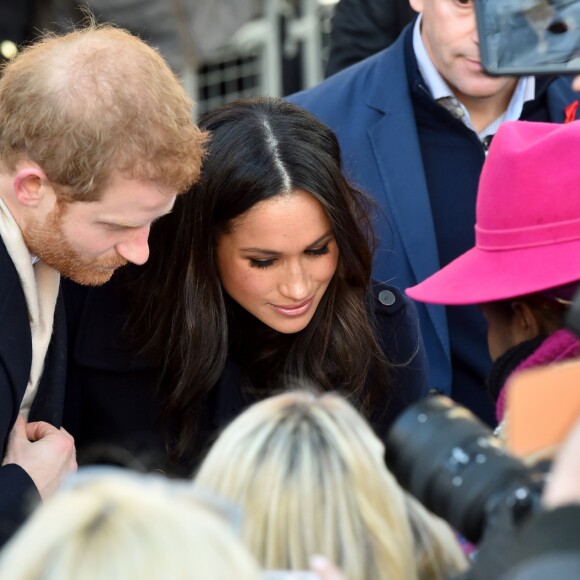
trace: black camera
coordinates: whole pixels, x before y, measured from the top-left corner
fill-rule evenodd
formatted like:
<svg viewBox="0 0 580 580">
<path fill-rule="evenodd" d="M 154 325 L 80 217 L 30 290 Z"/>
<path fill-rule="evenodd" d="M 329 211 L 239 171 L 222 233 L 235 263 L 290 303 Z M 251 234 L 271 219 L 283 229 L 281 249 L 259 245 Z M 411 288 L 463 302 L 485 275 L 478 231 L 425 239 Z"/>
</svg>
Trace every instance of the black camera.
<svg viewBox="0 0 580 580">
<path fill-rule="evenodd" d="M 515 525 L 538 507 L 544 480 L 544 469 L 530 467 L 506 453 L 490 429 L 465 408 L 442 395 L 436 395 L 422 400 L 405 410 L 397 419 L 389 431 L 386 443 L 386 462 L 400 484 L 429 509 L 449 523 L 469 541 L 476 543 L 481 539 L 488 517 L 499 510 L 508 510 Z"/>
</svg>

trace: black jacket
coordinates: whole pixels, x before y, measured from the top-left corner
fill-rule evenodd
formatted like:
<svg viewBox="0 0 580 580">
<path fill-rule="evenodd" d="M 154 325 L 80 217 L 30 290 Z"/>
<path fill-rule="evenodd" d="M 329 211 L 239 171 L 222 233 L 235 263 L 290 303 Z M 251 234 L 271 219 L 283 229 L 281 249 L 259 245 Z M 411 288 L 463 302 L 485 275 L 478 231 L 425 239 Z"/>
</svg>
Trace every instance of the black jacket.
<svg viewBox="0 0 580 580">
<path fill-rule="evenodd" d="M 164 430 L 159 424 L 156 390 L 159 369 L 149 361 L 135 357 L 122 346 L 121 329 L 127 311 L 123 296 L 116 287 L 114 280 L 103 287 L 87 289 L 69 282 L 64 284 L 69 330 L 69 365 L 67 383 L 67 397 L 64 425 L 75 438 L 79 464 L 99 462 L 121 464 L 145 470 L 157 469 L 174 471 L 180 475 L 186 474 L 197 462 L 175 467 L 169 463 L 164 444 Z M 414 305 L 398 289 L 384 285 L 376 285 L 370 301 L 375 310 L 384 350 L 390 362 L 402 365 L 393 367 L 393 396 L 384 410 L 377 410 L 374 426 L 379 435 L 383 436 L 394 417 L 406 406 L 428 392 L 427 364 L 419 332 L 417 315 Z M 203 453 L 221 429 L 253 402 L 242 390 L 240 367 L 230 358 L 220 379 L 203 403 L 198 424 L 199 453 Z"/>
<path fill-rule="evenodd" d="M 397 38 L 402 30 L 413 18 L 416 14 L 411 8 L 408 0 L 340 0 L 336 5 L 331 26 L 329 58 L 326 69 L 327 77 L 391 45 Z"/>
<path fill-rule="evenodd" d="M 0 237 L 0 440 L 2 458 L 6 452 L 8 437 L 17 417 L 28 382 L 32 363 L 32 343 L 27 306 L 17 271 Z M 66 364 L 66 329 L 62 296 L 59 294 L 55 311 L 54 330 L 46 357 L 44 371 L 29 416 L 29 421 L 46 421 L 60 428 L 63 413 Z M 40 499 L 34 483 L 25 471 L 16 464 L 0 467 L 0 545 L 5 542 L 25 518 L 32 507 Z"/>
</svg>

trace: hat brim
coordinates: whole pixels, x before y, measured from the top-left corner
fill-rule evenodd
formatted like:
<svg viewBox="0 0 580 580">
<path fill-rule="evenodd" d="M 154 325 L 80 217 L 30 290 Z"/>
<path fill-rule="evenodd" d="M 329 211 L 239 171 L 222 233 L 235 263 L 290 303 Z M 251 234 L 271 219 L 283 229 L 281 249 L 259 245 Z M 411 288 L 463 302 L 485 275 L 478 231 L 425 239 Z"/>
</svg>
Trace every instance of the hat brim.
<svg viewBox="0 0 580 580">
<path fill-rule="evenodd" d="M 541 291 L 580 280 L 580 239 L 562 243 L 516 249 L 505 251 L 485 251 L 476 247 L 461 256 L 422 282 L 406 290 L 407 295 L 420 302 L 448 305 L 462 305 L 477 304 L 512 298 Z"/>
</svg>

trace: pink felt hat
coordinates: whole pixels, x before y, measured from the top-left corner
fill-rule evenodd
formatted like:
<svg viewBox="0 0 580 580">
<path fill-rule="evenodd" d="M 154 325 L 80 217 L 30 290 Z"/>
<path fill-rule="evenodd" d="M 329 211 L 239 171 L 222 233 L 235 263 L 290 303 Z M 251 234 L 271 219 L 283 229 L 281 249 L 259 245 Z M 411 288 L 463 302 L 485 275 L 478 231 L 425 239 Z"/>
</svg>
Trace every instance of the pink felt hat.
<svg viewBox="0 0 580 580">
<path fill-rule="evenodd" d="M 406 291 L 411 298 L 422 302 L 451 305 L 476 304 L 511 298 L 545 290 L 580 280 L 580 121 L 561 124 L 516 121 L 504 123 L 494 137 L 480 178 L 476 209 L 475 246 L 439 271 Z"/>
</svg>

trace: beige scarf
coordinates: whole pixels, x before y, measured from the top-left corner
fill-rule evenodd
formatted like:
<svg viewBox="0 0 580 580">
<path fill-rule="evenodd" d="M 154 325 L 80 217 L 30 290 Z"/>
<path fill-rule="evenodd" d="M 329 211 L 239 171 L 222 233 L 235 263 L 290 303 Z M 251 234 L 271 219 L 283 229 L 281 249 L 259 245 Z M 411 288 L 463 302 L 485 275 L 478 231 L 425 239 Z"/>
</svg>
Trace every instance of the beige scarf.
<svg viewBox="0 0 580 580">
<path fill-rule="evenodd" d="M 25 244 L 19 227 L 4 201 L 0 197 L 0 235 L 17 270 L 26 300 L 29 316 L 32 340 L 32 362 L 28 384 L 20 409 L 20 414 L 27 418 L 44 368 L 44 362 L 52 334 L 56 301 L 58 294 L 60 277 L 58 273 L 40 260 L 33 266 L 31 256 Z"/>
</svg>

